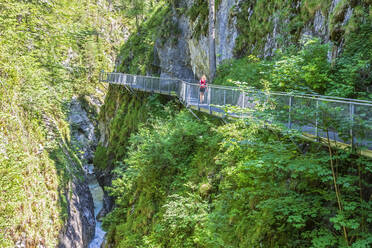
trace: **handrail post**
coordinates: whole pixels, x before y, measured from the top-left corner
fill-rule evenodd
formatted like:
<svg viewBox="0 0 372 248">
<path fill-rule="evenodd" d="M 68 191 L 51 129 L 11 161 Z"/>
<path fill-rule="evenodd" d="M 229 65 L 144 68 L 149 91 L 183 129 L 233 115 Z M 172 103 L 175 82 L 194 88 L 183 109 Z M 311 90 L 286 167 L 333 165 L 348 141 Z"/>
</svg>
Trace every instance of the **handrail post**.
<svg viewBox="0 0 372 248">
<path fill-rule="evenodd" d="M 187 106 L 187 96 L 186 98 L 187 90 L 187 85 L 184 81 L 180 81 L 184 87 L 183 88 L 184 93 L 183 96 L 184 99 L 183 100 L 186 104 Z"/>
<path fill-rule="evenodd" d="M 227 105 L 226 104 L 226 89 L 224 89 L 223 93 L 224 91 L 224 105 L 223 106 Z"/>
<path fill-rule="evenodd" d="M 170 95 L 170 82 L 168 80 L 168 95 Z"/>
<path fill-rule="evenodd" d="M 319 136 L 318 123 L 319 119 L 318 121 L 319 115 L 318 117 L 319 111 L 319 102 L 317 99 L 316 104 L 316 114 L 315 125 L 315 129 L 316 141 L 319 141 Z"/>
<path fill-rule="evenodd" d="M 351 143 L 351 147 L 353 151 L 355 148 L 355 142 L 353 129 L 354 123 L 354 119 L 355 105 L 352 103 L 351 102 L 349 107 L 350 121 L 350 131 Z"/>
<path fill-rule="evenodd" d="M 198 111 L 200 111 L 200 89 L 198 89 L 197 92 L 197 100 L 198 98 L 197 105 Z"/>
<path fill-rule="evenodd" d="M 99 76 L 99 80 L 100 82 L 103 81 L 103 75 L 104 71 L 103 68 L 100 72 Z"/>
<path fill-rule="evenodd" d="M 185 97 L 184 101 L 187 107 L 189 103 L 190 85 L 186 82 L 182 82 L 186 85 L 185 86 L 186 91 L 185 89 L 185 94 L 184 98 Z"/>
<path fill-rule="evenodd" d="M 242 107 L 244 110 L 245 106 L 245 93 L 243 90 L 243 98 Z"/>
<path fill-rule="evenodd" d="M 245 94 L 244 90 L 242 91 L 243 95 L 242 109 L 242 113 L 241 116 L 244 120 L 244 115 L 245 101 Z"/>
<path fill-rule="evenodd" d="M 208 92 L 208 99 L 209 113 L 212 114 L 211 103 L 211 97 L 212 91 L 211 87 L 209 87 Z"/>
<path fill-rule="evenodd" d="M 159 87 L 159 93 L 161 93 L 161 79 L 162 78 L 158 79 L 159 85 L 158 89 Z"/>
<path fill-rule="evenodd" d="M 288 124 L 288 128 L 290 129 L 292 128 L 291 113 L 292 108 L 293 96 L 290 96 L 289 101 L 289 109 Z"/>
</svg>

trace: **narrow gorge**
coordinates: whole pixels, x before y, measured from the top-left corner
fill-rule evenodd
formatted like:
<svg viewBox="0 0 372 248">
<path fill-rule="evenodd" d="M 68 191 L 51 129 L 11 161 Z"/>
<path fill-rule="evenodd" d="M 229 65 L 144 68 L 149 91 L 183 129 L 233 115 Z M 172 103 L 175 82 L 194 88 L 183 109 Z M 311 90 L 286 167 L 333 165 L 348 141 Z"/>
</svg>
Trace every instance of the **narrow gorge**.
<svg viewBox="0 0 372 248">
<path fill-rule="evenodd" d="M 173 0 L 131 0 L 27 1 L 1 0 L 0 9 L 0 247 L 121 248 L 216 248 L 255 247 L 368 248 L 372 246 L 372 154 L 372 112 L 372 0 Z M 187 92 L 186 84 L 169 84 L 168 78 L 184 80 L 194 91 L 192 99 L 186 102 L 187 94 L 175 96 L 182 89 Z M 224 114 L 220 118 L 198 110 L 203 96 L 208 100 L 203 109 L 219 108 Z M 121 80 L 102 80 L 103 72 L 118 72 Z M 161 93 L 160 81 L 168 89 L 168 95 L 156 93 L 153 88 L 156 83 Z M 299 130 L 314 126 L 314 134 L 307 136 Z M 244 104 L 248 97 L 252 108 L 241 108 L 232 101 Z M 209 30 L 210 25 L 212 9 L 215 14 L 215 30 Z M 275 119 L 281 113 L 285 118 L 285 125 L 279 125 Z M 140 86 L 147 82 L 153 91 L 144 92 Z M 204 74 L 207 78 L 205 87 L 198 84 Z M 212 57 L 216 57 L 216 69 L 210 66 Z M 230 95 L 215 88 L 230 89 Z M 151 77 L 148 81 L 136 75 Z M 253 94 L 261 95 L 261 103 Z M 238 119 L 234 112 L 246 117 Z"/>
<path fill-rule="evenodd" d="M 69 111 L 68 120 L 70 127 L 71 144 L 77 153 L 83 169 L 82 179 L 77 179 L 71 190 L 73 192 L 71 196 L 67 197 L 68 204 L 69 218 L 67 223 L 66 230 L 60 239 L 60 243 L 59 247 L 83 247 L 96 248 L 100 247 L 104 241 L 105 233 L 101 227 L 103 203 L 103 190 L 97 180 L 93 163 L 94 155 L 100 136 L 97 119 L 103 102 L 104 92 L 97 89 L 96 96 L 83 96 L 73 98 L 69 106 Z"/>
</svg>

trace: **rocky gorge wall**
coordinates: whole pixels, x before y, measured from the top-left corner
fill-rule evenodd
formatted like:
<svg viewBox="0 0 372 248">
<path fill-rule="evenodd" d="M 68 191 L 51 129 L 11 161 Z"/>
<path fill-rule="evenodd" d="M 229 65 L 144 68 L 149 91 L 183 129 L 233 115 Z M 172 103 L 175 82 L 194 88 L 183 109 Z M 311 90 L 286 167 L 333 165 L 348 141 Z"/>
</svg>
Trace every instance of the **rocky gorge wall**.
<svg viewBox="0 0 372 248">
<path fill-rule="evenodd" d="M 170 37 L 165 43 L 157 42 L 155 47 L 155 51 L 159 60 L 159 66 L 161 69 L 161 76 L 166 77 L 176 77 L 186 79 L 191 79 L 196 75 L 208 74 L 209 69 L 208 58 L 209 54 L 208 47 L 208 36 L 204 35 L 198 36 L 194 35 L 194 24 L 190 19 L 186 12 L 181 13 L 175 10 L 175 8 L 191 9 L 195 1 L 186 0 L 182 0 L 177 4 L 172 11 L 172 16 L 173 20 L 178 26 L 178 34 L 176 38 L 178 42 L 175 44 Z M 216 43 L 217 65 L 224 60 L 232 58 L 236 40 L 238 34 L 236 24 L 238 19 L 230 14 L 233 8 L 238 2 L 235 0 L 222 0 L 216 13 Z"/>
<path fill-rule="evenodd" d="M 93 160 L 96 147 L 98 143 L 99 133 L 96 128 L 98 124 L 96 120 L 102 101 L 98 96 L 85 96 L 83 97 L 74 97 L 69 105 L 69 110 L 68 121 L 70 125 L 70 139 L 71 145 L 75 151 L 81 164 L 78 164 L 76 160 L 70 157 L 70 163 L 76 168 L 81 168 L 78 173 L 71 173 L 72 177 L 64 194 L 67 202 L 67 220 L 63 228 L 60 233 L 59 240 L 59 247 L 87 247 L 95 235 L 96 230 L 96 218 L 94 208 L 95 203 L 93 200 L 89 186 L 91 182 L 90 176 L 93 172 Z M 97 89 L 98 95 L 105 94 Z"/>
<path fill-rule="evenodd" d="M 266 58 L 274 55 L 276 50 L 293 45 L 297 45 L 304 37 L 308 36 L 320 38 L 324 42 L 331 42 L 333 46 L 329 53 L 330 60 L 337 56 L 342 50 L 343 45 L 350 34 L 357 30 L 358 25 L 364 22 L 370 10 L 370 0 L 349 1 L 343 0 L 327 0 L 323 1 L 305 0 L 278 1 L 274 0 L 266 1 L 241 0 L 219 0 L 216 15 L 216 48 L 217 66 L 225 60 L 251 54 Z M 204 29 L 207 24 L 207 15 L 201 13 L 208 7 L 206 2 L 194 0 L 179 0 L 172 7 L 172 19 L 178 28 L 177 32 L 173 32 L 164 44 L 158 41 L 155 46 L 155 51 L 162 77 L 192 78 L 195 74 L 198 78 L 203 74 L 208 74 L 209 69 L 208 56 L 208 36 Z M 205 26 L 200 27 L 198 22 Z M 172 41 L 176 39 L 176 44 Z"/>
</svg>

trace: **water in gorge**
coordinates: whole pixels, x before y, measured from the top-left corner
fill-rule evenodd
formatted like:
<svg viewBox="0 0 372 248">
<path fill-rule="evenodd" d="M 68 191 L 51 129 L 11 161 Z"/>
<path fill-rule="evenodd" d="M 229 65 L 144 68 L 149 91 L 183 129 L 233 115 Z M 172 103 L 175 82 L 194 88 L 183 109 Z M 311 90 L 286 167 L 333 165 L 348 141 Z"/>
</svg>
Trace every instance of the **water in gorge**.
<svg viewBox="0 0 372 248">
<path fill-rule="evenodd" d="M 88 173 L 89 187 L 90 190 L 93 198 L 94 206 L 94 213 L 96 221 L 95 234 L 94 238 L 93 239 L 89 244 L 89 248 L 100 248 L 104 240 L 106 234 L 103 230 L 101 226 L 102 224 L 97 218 L 98 213 L 99 213 L 103 206 L 103 196 L 104 194 L 102 189 L 97 181 L 94 173 Z"/>
</svg>

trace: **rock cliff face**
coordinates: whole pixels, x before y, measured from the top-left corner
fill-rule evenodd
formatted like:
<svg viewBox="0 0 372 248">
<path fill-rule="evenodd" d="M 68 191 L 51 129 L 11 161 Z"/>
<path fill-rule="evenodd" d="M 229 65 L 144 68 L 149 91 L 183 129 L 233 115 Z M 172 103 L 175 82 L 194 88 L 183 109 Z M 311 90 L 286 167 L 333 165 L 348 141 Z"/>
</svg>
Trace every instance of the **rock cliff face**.
<svg viewBox="0 0 372 248">
<path fill-rule="evenodd" d="M 174 45 L 172 39 L 168 39 L 163 45 L 158 41 L 156 42 L 155 51 L 159 59 L 159 65 L 161 69 L 161 77 L 175 77 L 183 79 L 188 79 L 193 78 L 193 73 L 191 69 L 191 51 L 189 48 L 188 39 L 189 41 L 190 30 L 187 18 L 183 15 L 181 16 L 173 16 L 174 21 L 178 23 L 178 27 L 181 31 L 178 41 Z"/>
<path fill-rule="evenodd" d="M 72 141 L 71 139 L 72 144 L 80 148 L 80 159 L 84 162 L 86 166 L 92 164 L 94 153 L 94 149 L 96 146 L 98 141 L 95 132 L 95 126 L 93 122 L 89 117 L 87 112 L 82 104 L 79 100 L 75 98 L 71 101 L 70 108 L 69 122 L 71 126 L 71 135 Z"/>
<path fill-rule="evenodd" d="M 208 74 L 209 69 L 208 58 L 209 54 L 208 49 L 208 36 L 202 35 L 199 37 L 193 37 L 193 24 L 186 13 L 179 13 L 173 9 L 173 19 L 178 25 L 180 35 L 176 37 L 177 43 L 173 44 L 170 38 L 164 45 L 157 41 L 155 51 L 160 61 L 161 73 L 161 77 L 176 77 L 186 79 L 193 79 L 195 74 L 198 77 L 204 74 Z M 238 35 L 236 24 L 236 16 L 230 15 L 233 7 L 237 4 L 237 0 L 222 0 L 216 14 L 216 43 L 217 65 L 226 59 L 232 58 L 236 39 Z M 179 5 L 189 9 L 193 4 L 194 0 L 181 0 Z"/>
<path fill-rule="evenodd" d="M 354 8 L 367 8 L 361 4 L 355 4 L 359 1 L 332 0 L 315 2 L 307 0 L 291 0 L 284 3 L 270 0 L 263 4 L 256 1 L 246 0 L 221 0 L 216 13 L 216 45 L 217 65 L 219 65 L 222 61 L 252 53 L 260 57 L 268 57 L 273 56 L 276 50 L 282 47 L 297 43 L 306 36 L 318 37 L 324 42 L 331 42 L 335 45 L 329 55 L 330 59 L 340 52 L 345 39 L 345 30 L 349 22 L 354 16 Z M 155 48 L 155 52 L 158 58 L 162 77 L 175 77 L 187 79 L 198 78 L 203 74 L 208 74 L 209 69 L 208 56 L 208 36 L 203 34 L 198 37 L 193 36 L 194 25 L 186 12 L 180 13 L 174 8 L 172 12 L 174 22 L 178 24 L 179 31 L 164 44 L 157 42 Z M 191 0 L 180 0 L 178 5 L 185 9 L 189 9 L 197 1 Z M 172 43 L 173 38 L 178 41 L 176 44 Z"/>
<path fill-rule="evenodd" d="M 86 181 L 81 181 L 76 179 L 69 183 L 69 192 L 66 192 L 65 195 L 68 205 L 67 211 L 68 213 L 68 219 L 63 230 L 61 231 L 59 239 L 59 248 L 87 247 L 90 241 L 94 237 L 95 225 L 94 211 L 93 204 L 93 200 Z"/>
</svg>

